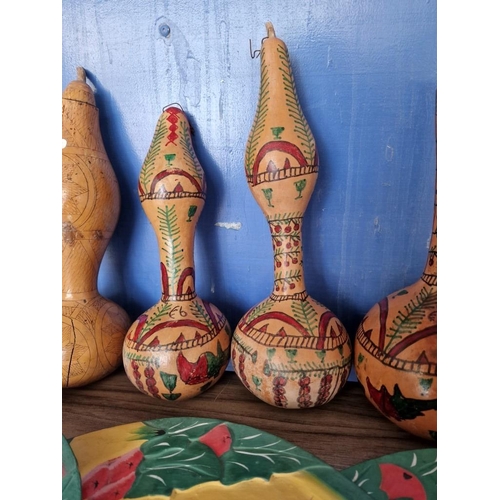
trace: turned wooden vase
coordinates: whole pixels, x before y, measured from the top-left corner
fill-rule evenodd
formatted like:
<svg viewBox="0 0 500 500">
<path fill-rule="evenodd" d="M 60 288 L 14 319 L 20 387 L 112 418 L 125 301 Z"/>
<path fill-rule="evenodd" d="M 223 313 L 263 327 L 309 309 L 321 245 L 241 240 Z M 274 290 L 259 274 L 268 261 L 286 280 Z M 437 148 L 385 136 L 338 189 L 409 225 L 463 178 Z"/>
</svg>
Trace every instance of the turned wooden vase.
<svg viewBox="0 0 500 500">
<path fill-rule="evenodd" d="M 266 23 L 267 37 L 263 40 L 260 53 L 261 63 L 260 91 L 256 113 L 245 151 L 245 173 L 250 190 L 266 218 L 270 229 L 274 259 L 274 284 L 270 296 L 249 310 L 240 320 L 233 335 L 231 353 L 234 370 L 245 387 L 256 396 L 270 405 L 291 409 L 315 407 L 330 401 L 346 382 L 351 367 L 351 344 L 345 328 L 333 312 L 308 295 L 304 279 L 302 243 L 302 231 L 303 217 L 316 183 L 318 172 L 318 157 L 315 141 L 298 101 L 287 48 L 284 42 L 276 37 L 272 23 Z"/>
<path fill-rule="evenodd" d="M 161 288 L 161 299 L 136 319 L 128 331 L 123 346 L 123 360 L 126 373 L 131 382 L 142 392 L 153 397 L 172 401 L 192 398 L 209 388 L 221 377 L 228 363 L 231 331 L 228 321 L 216 306 L 198 297 L 195 287 L 194 248 L 195 229 L 205 202 L 206 192 L 205 174 L 193 148 L 190 125 L 185 114 L 179 107 L 172 105 L 165 109 L 158 120 L 153 139 L 139 175 L 138 190 L 142 206 L 154 229 L 157 238 L 160 260 Z"/>
<path fill-rule="evenodd" d="M 120 207 L 120 195 L 117 180 L 103 144 L 99 124 L 99 114 L 92 89 L 86 82 L 86 75 L 83 68 L 77 68 L 77 79 L 69 83 L 62 95 L 62 133 L 63 139 L 62 162 L 62 388 L 81 386 L 98 380 L 109 374 L 122 364 L 121 349 L 124 337 L 131 322 L 126 312 L 117 304 L 100 295 L 97 288 L 98 271 L 106 249 L 117 223 Z"/>
<path fill-rule="evenodd" d="M 368 399 L 384 416 L 403 429 L 420 437 L 433 440 L 437 439 L 437 206 L 435 201 L 432 235 L 426 264 L 420 279 L 413 284 L 389 295 L 373 306 L 364 317 L 357 331 L 354 346 L 355 371 Z"/>
</svg>

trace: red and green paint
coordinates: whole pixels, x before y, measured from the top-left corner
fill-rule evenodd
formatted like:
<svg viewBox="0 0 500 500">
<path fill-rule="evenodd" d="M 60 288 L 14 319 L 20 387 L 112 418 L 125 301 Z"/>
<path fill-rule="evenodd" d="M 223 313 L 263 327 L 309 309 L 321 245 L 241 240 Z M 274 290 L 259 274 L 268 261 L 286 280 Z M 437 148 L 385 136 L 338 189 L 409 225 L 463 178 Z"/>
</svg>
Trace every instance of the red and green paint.
<svg viewBox="0 0 500 500">
<path fill-rule="evenodd" d="M 95 468 L 82 478 L 82 500 L 111 500 L 122 499 L 131 488 L 136 478 L 136 471 L 139 464 L 144 457 L 142 451 L 138 448 L 104 463 Z"/>
<path fill-rule="evenodd" d="M 204 198 L 206 189 L 204 173 L 193 148 L 189 126 L 187 120 L 178 118 L 182 111 L 176 107 L 168 107 L 159 118 L 151 144 L 140 172 L 138 188 L 141 201 L 160 198 L 164 199 L 189 196 L 200 197 Z M 172 191 L 167 192 L 164 185 L 161 181 L 169 176 L 184 178 L 187 182 L 188 188 L 184 189 L 179 182 Z M 160 154 L 163 154 L 164 168 L 159 170 L 157 163 Z M 182 161 L 182 168 L 176 167 L 178 161 Z M 167 148 L 172 144 L 175 148 Z"/>
<path fill-rule="evenodd" d="M 423 338 L 436 334 L 438 326 L 434 325 L 428 328 L 419 328 L 425 318 L 436 310 L 437 306 L 437 288 L 428 288 L 424 286 L 417 295 L 406 304 L 403 311 L 399 311 L 393 322 L 386 331 L 386 323 L 388 302 L 387 298 L 381 301 L 379 304 L 381 320 L 379 348 L 391 356 L 395 356 L 411 345 Z"/>
<path fill-rule="evenodd" d="M 270 79 L 268 67 L 265 63 L 265 50 L 270 50 L 263 45 L 261 56 L 261 82 L 256 112 L 250 134 L 247 142 L 245 156 L 245 167 L 248 181 L 253 185 L 266 180 L 276 180 L 273 174 L 280 171 L 282 178 L 309 173 L 304 170 L 295 171 L 296 168 L 308 169 L 312 168 L 316 170 L 318 163 L 315 142 L 298 100 L 292 70 L 290 65 L 288 52 L 285 46 L 277 46 L 279 61 L 279 69 L 282 79 L 284 92 L 283 103 L 293 124 L 293 132 L 300 140 L 301 149 L 296 145 L 281 139 L 281 135 L 286 128 L 279 124 L 266 128 L 269 115 L 270 93 Z M 272 150 L 287 154 L 284 164 L 280 166 L 266 165 L 266 172 L 258 173 L 261 161 Z M 269 134 L 270 130 L 272 139 L 257 151 L 257 148 L 265 134 Z M 294 165 L 289 164 L 291 158 Z"/>
<path fill-rule="evenodd" d="M 370 460 L 344 470 L 340 473 L 357 485 L 374 500 L 437 500 L 437 452 L 435 448 L 428 448 L 401 452 Z"/>
<path fill-rule="evenodd" d="M 137 349 L 144 345 L 151 346 L 160 346 L 169 347 L 177 351 L 181 343 L 186 347 L 194 345 L 202 345 L 211 340 L 223 330 L 229 337 L 231 333 L 225 317 L 215 311 L 210 303 L 200 299 L 187 301 L 189 314 L 184 308 L 187 306 L 174 302 L 163 302 L 154 310 L 148 314 L 144 313 L 138 319 L 135 328 L 129 332 L 127 338 Z M 172 343 L 164 344 L 155 341 L 158 333 L 164 330 L 170 330 L 182 328 L 195 332 L 193 341 L 187 341 L 182 332 Z"/>
<path fill-rule="evenodd" d="M 289 214 L 291 215 L 279 216 L 273 220 L 268 219 L 272 240 L 274 259 L 274 292 L 282 292 L 295 293 L 304 291 L 303 274 L 302 266 L 303 264 L 301 239 L 302 217 L 298 215 Z"/>
<path fill-rule="evenodd" d="M 437 411 L 437 399 L 420 399 L 405 397 L 396 383 L 394 386 L 392 395 L 383 384 L 378 390 L 372 384 L 368 376 L 366 379 L 366 386 L 368 391 L 369 397 L 383 414 L 389 418 L 398 421 L 411 420 L 424 415 L 425 411 Z"/>
<path fill-rule="evenodd" d="M 81 498 L 81 480 L 76 459 L 68 441 L 63 435 L 62 437 L 62 500 L 73 500 Z"/>
<path fill-rule="evenodd" d="M 268 481 L 274 473 L 283 474 L 304 471 L 312 475 L 327 488 L 345 498 L 357 498 L 364 499 L 363 492 L 348 479 L 309 453 L 275 436 L 253 428 L 219 420 L 187 418 L 170 418 L 144 422 L 140 428 L 123 436 L 128 444 L 134 440 L 141 441 L 136 448 L 99 465 L 86 474 L 83 479 L 82 500 L 114 500 L 171 495 L 174 489 L 181 491 L 204 483 L 217 481 L 227 486 L 255 478 L 261 478 Z"/>
</svg>

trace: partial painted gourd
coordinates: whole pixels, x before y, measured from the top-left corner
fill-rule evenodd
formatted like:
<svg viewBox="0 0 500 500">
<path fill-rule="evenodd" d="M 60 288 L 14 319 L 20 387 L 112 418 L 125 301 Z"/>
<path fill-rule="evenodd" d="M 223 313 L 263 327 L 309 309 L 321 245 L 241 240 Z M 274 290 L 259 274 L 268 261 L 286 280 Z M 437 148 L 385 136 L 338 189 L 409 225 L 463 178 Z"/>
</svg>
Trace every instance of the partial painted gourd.
<svg viewBox="0 0 500 500">
<path fill-rule="evenodd" d="M 364 389 L 366 397 L 384 416 L 401 428 L 421 438 L 437 440 L 437 205 L 435 200 L 432 232 L 426 265 L 420 277 L 416 282 L 389 295 L 373 306 L 366 314 L 358 328 L 354 345 L 356 374 Z"/>
</svg>

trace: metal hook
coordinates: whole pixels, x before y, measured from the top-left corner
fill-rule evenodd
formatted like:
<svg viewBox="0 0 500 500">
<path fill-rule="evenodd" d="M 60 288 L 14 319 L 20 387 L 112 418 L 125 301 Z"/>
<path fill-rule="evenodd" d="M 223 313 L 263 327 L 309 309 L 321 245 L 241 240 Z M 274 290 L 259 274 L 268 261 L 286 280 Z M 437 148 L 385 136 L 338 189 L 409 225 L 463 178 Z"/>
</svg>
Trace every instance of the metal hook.
<svg viewBox="0 0 500 500">
<path fill-rule="evenodd" d="M 260 48 L 253 51 L 252 50 L 252 43 L 251 39 L 249 39 L 250 49 L 250 55 L 252 59 L 253 59 L 259 56 L 261 52 Z M 263 41 L 269 37 L 263 37 L 261 41 L 261 46 L 263 42 Z"/>
<path fill-rule="evenodd" d="M 169 104 L 163 107 L 162 111 L 164 112 L 167 108 L 174 106 L 176 106 L 180 108 L 182 112 L 186 113 L 185 112 L 181 104 L 179 103 L 174 102 L 174 103 Z"/>
<path fill-rule="evenodd" d="M 260 54 L 260 50 L 258 49 L 254 51 L 252 51 L 252 43 L 251 39 L 249 39 L 250 51 L 250 55 L 252 59 L 256 58 Z"/>
</svg>

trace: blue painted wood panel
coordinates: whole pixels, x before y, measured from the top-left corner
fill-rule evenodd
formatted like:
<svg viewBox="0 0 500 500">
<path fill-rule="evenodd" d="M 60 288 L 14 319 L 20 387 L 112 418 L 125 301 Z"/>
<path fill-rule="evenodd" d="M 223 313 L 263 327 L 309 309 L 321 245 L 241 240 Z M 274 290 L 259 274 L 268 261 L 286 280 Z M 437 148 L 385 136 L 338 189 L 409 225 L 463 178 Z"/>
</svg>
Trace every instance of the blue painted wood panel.
<svg viewBox="0 0 500 500">
<path fill-rule="evenodd" d="M 101 293 L 123 306 L 133 319 L 160 299 L 160 278 L 156 237 L 137 196 L 137 178 L 163 106 L 178 102 L 188 114 L 194 129 L 194 147 L 206 173 L 208 186 L 207 201 L 198 225 L 195 243 L 196 283 L 198 294 L 218 306 L 234 327 L 243 313 L 270 294 L 273 281 L 272 247 L 267 222 L 247 188 L 243 163 L 245 146 L 254 115 L 260 80 L 259 59 L 251 57 L 250 46 L 258 50 L 268 19 L 288 46 L 301 105 L 315 137 L 320 159 L 319 179 L 304 220 L 304 260 L 307 291 L 337 314 L 352 336 L 365 313 L 384 296 L 417 280 L 425 263 L 432 223 L 435 174 L 436 0 L 359 0 L 313 0 L 304 2 L 223 0 L 159 1 L 131 0 L 62 0 L 63 88 L 76 77 L 76 66 L 83 66 L 95 90 L 104 142 L 122 191 L 120 220 L 102 263 L 98 282 Z"/>
</svg>

